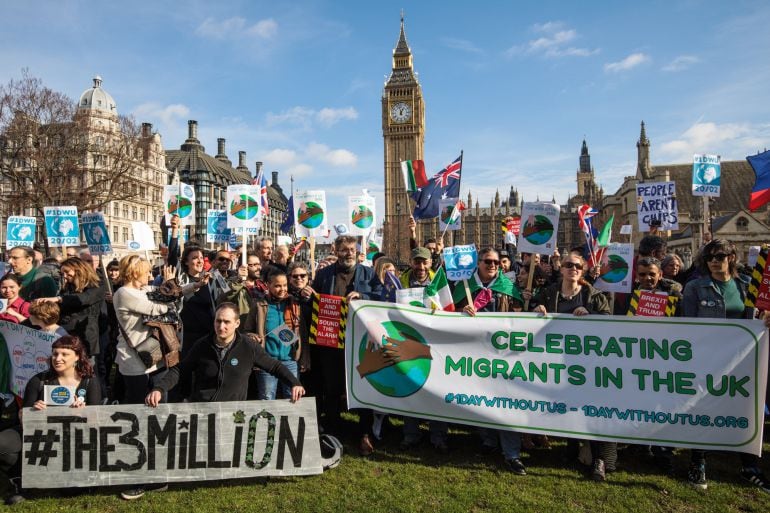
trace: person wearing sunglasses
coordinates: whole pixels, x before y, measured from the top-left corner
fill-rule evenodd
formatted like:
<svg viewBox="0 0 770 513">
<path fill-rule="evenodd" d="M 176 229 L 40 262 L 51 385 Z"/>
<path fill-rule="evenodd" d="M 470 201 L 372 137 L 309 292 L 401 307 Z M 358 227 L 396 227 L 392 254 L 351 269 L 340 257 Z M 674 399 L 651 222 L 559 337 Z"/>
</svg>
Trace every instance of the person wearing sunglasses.
<svg viewBox="0 0 770 513">
<path fill-rule="evenodd" d="M 502 272 L 499 253 L 494 248 L 483 248 L 478 255 L 478 269 L 474 275 L 469 281 L 469 289 L 471 293 L 472 304 L 469 304 L 463 285 L 456 287 L 453 296 L 454 301 L 465 314 L 474 316 L 479 312 L 500 312 L 521 311 L 523 304 L 522 298 L 517 286 Z M 491 454 L 500 449 L 504 458 L 506 468 L 515 475 L 526 475 L 526 468 L 521 459 L 521 433 L 505 430 L 498 430 L 486 428 L 479 428 L 482 445 L 482 453 Z"/>
<path fill-rule="evenodd" d="M 701 277 L 690 281 L 685 287 L 681 306 L 684 317 L 743 319 L 754 319 L 754 308 L 744 306 L 747 289 L 747 284 L 740 280 L 737 270 L 737 259 L 735 246 L 731 241 L 724 239 L 713 239 L 702 248 L 697 260 Z M 756 486 L 765 493 L 770 493 L 770 482 L 759 468 L 759 456 L 740 452 L 742 467 L 740 471 L 741 478 Z M 689 484 L 698 489 L 707 490 L 705 450 L 692 450 L 688 479 Z M 770 319 L 765 316 L 765 325 L 770 324 Z"/>
<path fill-rule="evenodd" d="M 297 262 L 291 262 L 288 267 L 288 288 L 289 294 L 300 307 L 301 312 L 299 330 L 301 345 L 300 357 L 298 361 L 300 377 L 307 390 L 312 381 L 309 374 L 311 367 L 310 351 L 308 344 L 310 321 L 312 314 L 312 302 L 315 291 L 309 284 L 310 277 L 308 269 L 303 263 Z"/>
<path fill-rule="evenodd" d="M 561 280 L 547 287 L 535 296 L 533 312 L 544 314 L 548 312 L 581 316 L 593 314 L 608 315 L 612 314 L 610 306 L 604 294 L 590 285 L 584 278 L 586 263 L 582 256 L 574 252 L 569 252 L 561 263 L 560 270 Z M 617 460 L 617 443 L 611 442 L 590 442 L 593 457 L 591 477 L 596 481 L 605 481 L 607 472 L 615 471 Z M 575 454 L 578 449 L 577 440 L 570 439 L 568 443 L 568 449 Z"/>
</svg>

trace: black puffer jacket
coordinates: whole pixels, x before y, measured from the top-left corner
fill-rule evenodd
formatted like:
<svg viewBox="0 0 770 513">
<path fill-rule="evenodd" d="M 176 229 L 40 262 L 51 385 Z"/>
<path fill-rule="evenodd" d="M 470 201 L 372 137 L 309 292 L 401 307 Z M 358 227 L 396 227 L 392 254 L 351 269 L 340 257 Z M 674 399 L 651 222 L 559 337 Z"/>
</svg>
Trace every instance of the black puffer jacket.
<svg viewBox="0 0 770 513">
<path fill-rule="evenodd" d="M 277 360 L 269 356 L 259 344 L 255 343 L 236 332 L 235 339 L 228 345 L 223 357 L 220 359 L 213 334 L 198 340 L 179 365 L 169 369 L 168 373 L 158 382 L 155 390 L 166 392 L 180 383 L 182 394 L 193 402 L 206 402 L 243 401 L 247 399 L 249 377 L 253 368 L 257 367 L 277 377 L 292 386 L 300 386 L 299 380 L 284 366 Z"/>
<path fill-rule="evenodd" d="M 100 350 L 99 339 L 100 335 L 99 320 L 101 309 L 105 295 L 105 291 L 102 285 L 88 287 L 79 293 L 67 287 L 63 288 L 62 295 L 60 325 L 72 335 L 78 336 L 88 347 L 90 357 L 99 354 Z"/>
<path fill-rule="evenodd" d="M 589 314 L 597 314 L 610 315 L 612 312 L 606 296 L 599 290 L 589 285 L 584 284 L 581 291 L 582 305 L 588 310 Z M 557 312 L 558 293 L 561 287 L 561 282 L 557 282 L 543 289 L 535 298 L 535 304 L 545 306 L 547 312 L 552 313 Z"/>
</svg>

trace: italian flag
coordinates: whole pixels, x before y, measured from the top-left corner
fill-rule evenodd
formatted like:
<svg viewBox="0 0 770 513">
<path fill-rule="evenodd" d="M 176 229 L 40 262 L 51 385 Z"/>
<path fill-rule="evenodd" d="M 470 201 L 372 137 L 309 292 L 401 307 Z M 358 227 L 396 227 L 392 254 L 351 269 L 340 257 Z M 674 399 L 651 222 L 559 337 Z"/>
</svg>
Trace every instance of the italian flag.
<svg viewBox="0 0 770 513">
<path fill-rule="evenodd" d="M 401 161 L 401 168 L 407 193 L 408 192 L 415 192 L 420 188 L 426 186 L 428 183 L 428 179 L 425 173 L 425 168 L 424 161 L 420 160 Z"/>
<path fill-rule="evenodd" d="M 452 295 L 445 272 L 443 267 L 440 267 L 430 284 L 425 288 L 424 293 L 426 307 L 435 308 L 440 308 L 445 311 L 455 311 Z"/>
</svg>

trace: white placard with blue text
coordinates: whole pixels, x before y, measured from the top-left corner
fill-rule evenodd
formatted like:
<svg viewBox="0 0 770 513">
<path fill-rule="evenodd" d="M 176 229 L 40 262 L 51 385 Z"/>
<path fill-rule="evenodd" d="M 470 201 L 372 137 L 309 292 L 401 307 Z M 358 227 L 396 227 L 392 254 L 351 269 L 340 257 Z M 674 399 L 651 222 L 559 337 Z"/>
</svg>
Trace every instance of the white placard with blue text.
<svg viewBox="0 0 770 513">
<path fill-rule="evenodd" d="M 228 242 L 230 238 L 230 231 L 227 227 L 227 211 L 223 210 L 207 209 L 207 224 L 206 243 L 219 243 Z"/>
<path fill-rule="evenodd" d="M 443 256 L 447 278 L 449 281 L 457 281 L 471 278 L 476 270 L 478 262 L 478 254 L 474 243 L 469 245 L 462 245 L 449 247 L 443 249 Z"/>
<path fill-rule="evenodd" d="M 103 213 L 98 212 L 93 213 L 84 213 L 81 217 L 81 224 L 89 250 L 92 255 L 104 255 L 113 253 L 109 236 L 104 219 Z"/>
<path fill-rule="evenodd" d="M 49 247 L 80 246 L 78 214 L 77 207 L 73 206 L 58 206 L 56 207 L 44 207 L 44 215 L 47 238 Z"/>
<path fill-rule="evenodd" d="M 651 223 L 659 223 L 657 227 L 660 231 L 679 230 L 678 219 L 678 203 L 676 197 L 676 188 L 674 180 L 666 182 L 656 182 L 640 183 L 636 185 L 638 209 L 638 223 L 640 232 L 650 232 Z"/>
<path fill-rule="evenodd" d="M 35 241 L 36 223 L 36 218 L 27 216 L 9 216 L 7 222 L 6 245 L 7 249 L 20 246 L 25 246 L 32 247 Z"/>
<path fill-rule="evenodd" d="M 705 154 L 701 155 L 695 154 L 693 161 L 692 196 L 699 196 L 716 197 L 720 196 L 721 170 L 721 157 L 718 155 L 711 155 Z"/>
</svg>

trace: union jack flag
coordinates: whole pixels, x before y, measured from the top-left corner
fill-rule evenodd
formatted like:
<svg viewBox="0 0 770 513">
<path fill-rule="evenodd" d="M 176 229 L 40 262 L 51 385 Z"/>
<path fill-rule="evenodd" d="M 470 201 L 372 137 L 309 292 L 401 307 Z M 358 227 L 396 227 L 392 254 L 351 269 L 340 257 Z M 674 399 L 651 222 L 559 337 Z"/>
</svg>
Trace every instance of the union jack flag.
<svg viewBox="0 0 770 513">
<path fill-rule="evenodd" d="M 600 213 L 588 205 L 584 204 L 578 208 L 577 213 L 580 229 L 584 232 L 589 257 L 588 259 L 591 266 L 596 265 L 597 261 L 596 256 L 595 240 L 596 236 L 594 228 L 593 229 L 591 218 Z"/>
<path fill-rule="evenodd" d="M 448 165 L 441 171 L 434 176 L 433 178 L 438 186 L 444 188 L 448 186 L 450 179 L 454 179 L 459 180 L 460 178 L 462 163 L 461 157 L 459 157 Z"/>
<path fill-rule="evenodd" d="M 260 200 L 262 211 L 264 216 L 268 216 L 270 212 L 269 210 L 269 206 L 267 188 L 267 180 L 261 169 L 257 176 L 252 180 L 252 185 L 256 185 L 260 186 Z"/>
</svg>

